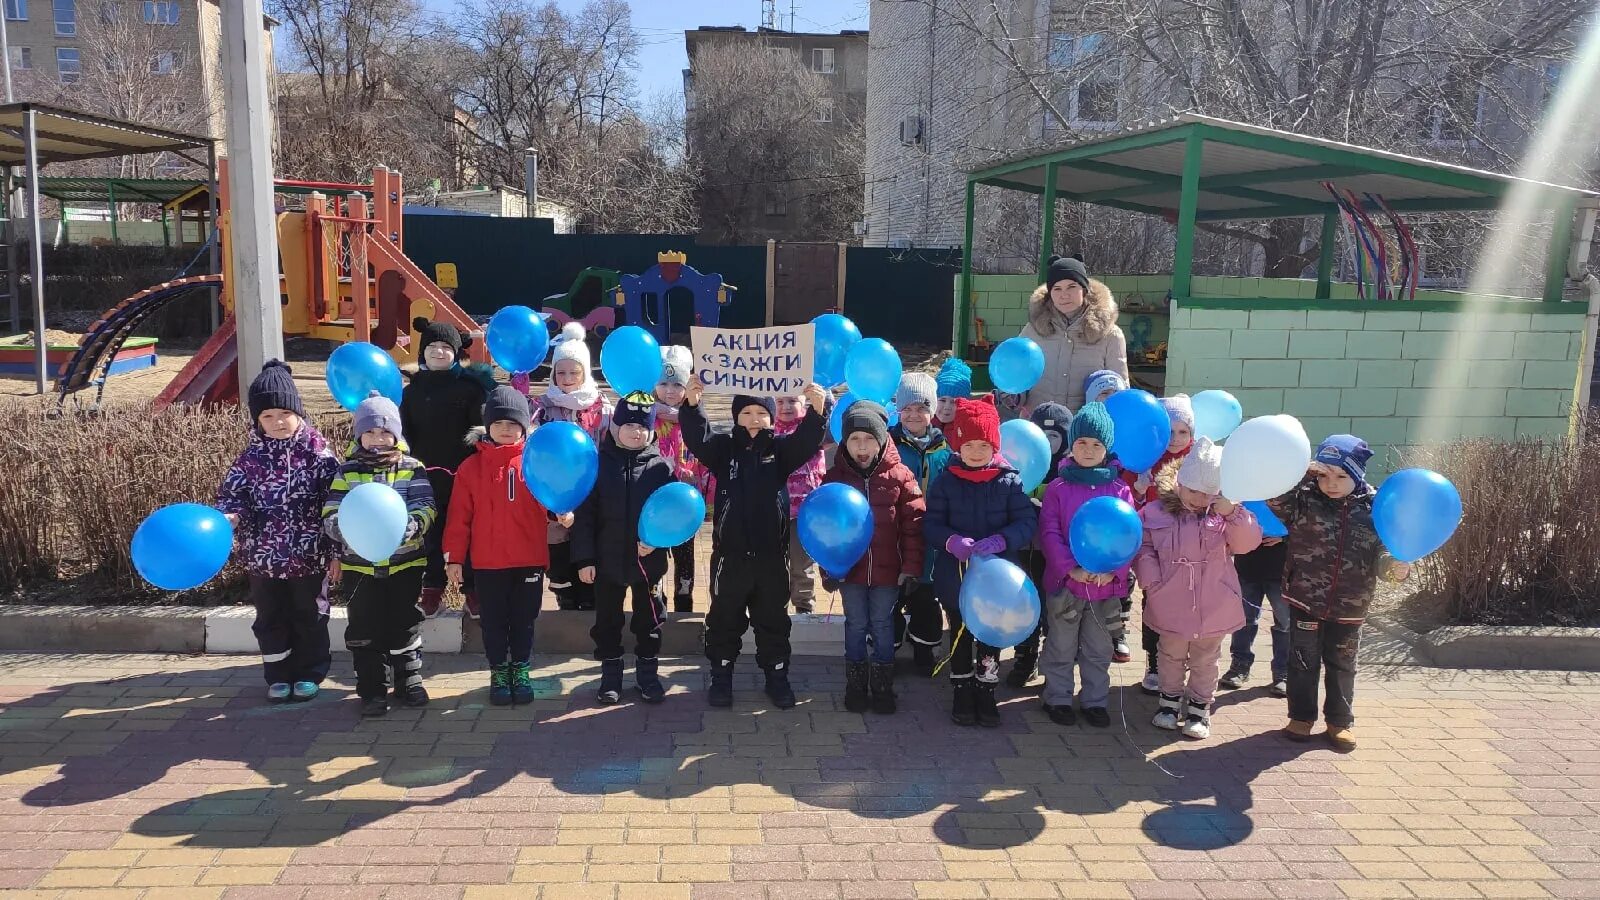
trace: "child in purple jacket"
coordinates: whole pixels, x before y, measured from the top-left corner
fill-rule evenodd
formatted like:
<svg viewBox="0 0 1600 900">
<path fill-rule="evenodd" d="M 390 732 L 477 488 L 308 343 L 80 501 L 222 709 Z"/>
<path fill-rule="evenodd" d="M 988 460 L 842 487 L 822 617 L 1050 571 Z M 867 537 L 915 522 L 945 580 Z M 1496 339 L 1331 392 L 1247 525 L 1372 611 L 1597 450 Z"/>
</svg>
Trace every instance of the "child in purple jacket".
<svg viewBox="0 0 1600 900">
<path fill-rule="evenodd" d="M 1074 725 L 1074 669 L 1081 670 L 1082 690 L 1079 700 L 1085 720 L 1094 727 L 1106 727 L 1111 723 L 1107 707 L 1114 640 L 1108 620 L 1120 617 L 1121 599 L 1129 594 L 1129 564 L 1109 573 L 1089 573 L 1075 560 L 1068 538 L 1072 517 L 1083 504 L 1096 497 L 1111 496 L 1132 503 L 1131 489 L 1121 477 L 1121 467 L 1109 450 L 1114 441 L 1114 424 L 1103 403 L 1089 402 L 1073 417 L 1068 436 L 1068 457 L 1061 462 L 1056 479 L 1049 484 L 1041 509 L 1041 547 L 1045 560 L 1043 584 L 1046 595 L 1047 635 L 1039 665 L 1047 680 L 1042 697 L 1044 711 L 1056 725 Z"/>
<path fill-rule="evenodd" d="M 1220 496 L 1222 449 L 1201 436 L 1174 477 L 1168 473 L 1158 474 L 1159 501 L 1147 504 L 1141 512 L 1145 533 L 1133 567 L 1146 595 L 1145 622 L 1160 635 L 1159 660 L 1160 702 L 1153 724 L 1165 730 L 1181 730 L 1186 737 L 1201 739 L 1210 736 L 1209 709 L 1214 697 L 1223 642 L 1245 623 L 1234 556 L 1256 550 L 1262 539 L 1262 528 L 1248 509 Z"/>
<path fill-rule="evenodd" d="M 325 581 L 336 573 L 333 542 L 323 533 L 322 508 L 340 463 L 323 437 L 309 422 L 288 366 L 270 359 L 248 389 L 247 400 L 253 422 L 248 446 L 229 469 L 217 491 L 216 507 L 236 525 L 256 616 L 252 627 L 259 644 L 270 702 L 306 701 L 315 697 L 331 666 Z"/>
</svg>

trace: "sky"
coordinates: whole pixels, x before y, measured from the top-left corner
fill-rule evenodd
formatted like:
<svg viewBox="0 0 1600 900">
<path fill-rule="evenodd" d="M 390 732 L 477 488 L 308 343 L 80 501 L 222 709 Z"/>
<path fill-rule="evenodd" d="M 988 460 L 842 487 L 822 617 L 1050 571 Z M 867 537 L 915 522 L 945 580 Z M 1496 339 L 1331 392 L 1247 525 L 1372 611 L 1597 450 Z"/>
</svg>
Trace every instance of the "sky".
<svg viewBox="0 0 1600 900">
<path fill-rule="evenodd" d="M 639 67 L 636 74 L 643 100 L 661 91 L 681 98 L 682 71 L 687 65 L 683 32 L 704 25 L 720 26 L 740 25 L 753 30 L 761 24 L 762 0 L 694 0 L 693 4 L 679 0 L 631 0 L 634 27 L 640 38 Z M 783 26 L 787 31 L 791 4 L 794 12 L 794 31 L 833 32 L 868 28 L 868 0 L 777 0 Z M 582 8 L 585 0 L 557 0 L 559 7 L 576 11 Z"/>
</svg>

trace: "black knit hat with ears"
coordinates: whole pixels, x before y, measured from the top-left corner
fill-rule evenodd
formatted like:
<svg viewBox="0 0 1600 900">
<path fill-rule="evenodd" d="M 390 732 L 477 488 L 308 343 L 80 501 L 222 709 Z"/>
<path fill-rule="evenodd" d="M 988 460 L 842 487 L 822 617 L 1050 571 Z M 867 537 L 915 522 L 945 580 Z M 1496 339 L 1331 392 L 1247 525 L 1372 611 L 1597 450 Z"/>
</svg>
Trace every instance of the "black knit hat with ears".
<svg viewBox="0 0 1600 900">
<path fill-rule="evenodd" d="M 420 337 L 418 349 L 419 353 L 432 343 L 441 342 L 450 346 L 458 359 L 463 350 L 471 346 L 473 339 L 469 336 L 464 337 L 456 327 L 446 322 L 430 321 L 420 316 L 412 321 L 413 328 L 419 332 Z"/>
<path fill-rule="evenodd" d="M 1064 257 L 1052 255 L 1049 259 L 1046 281 L 1047 290 L 1053 287 L 1055 283 L 1064 280 L 1071 280 L 1079 284 L 1087 294 L 1090 286 L 1090 277 L 1082 260 L 1075 257 Z"/>
</svg>

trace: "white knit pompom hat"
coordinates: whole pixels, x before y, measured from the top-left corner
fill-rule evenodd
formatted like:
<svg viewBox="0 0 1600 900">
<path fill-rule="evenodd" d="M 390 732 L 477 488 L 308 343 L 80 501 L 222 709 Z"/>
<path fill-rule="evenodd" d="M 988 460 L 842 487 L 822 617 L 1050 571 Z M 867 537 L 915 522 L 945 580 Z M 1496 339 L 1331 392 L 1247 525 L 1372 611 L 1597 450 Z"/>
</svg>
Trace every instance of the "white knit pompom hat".
<svg viewBox="0 0 1600 900">
<path fill-rule="evenodd" d="M 567 322 L 552 342 L 552 366 L 564 360 L 572 360 L 581 364 L 586 372 L 591 368 L 591 356 L 586 341 L 586 330 L 580 322 Z"/>
<path fill-rule="evenodd" d="M 1221 491 L 1221 472 L 1222 448 L 1202 435 L 1196 439 L 1192 448 L 1179 469 L 1177 476 L 1178 485 L 1210 495 L 1218 495 Z"/>
</svg>

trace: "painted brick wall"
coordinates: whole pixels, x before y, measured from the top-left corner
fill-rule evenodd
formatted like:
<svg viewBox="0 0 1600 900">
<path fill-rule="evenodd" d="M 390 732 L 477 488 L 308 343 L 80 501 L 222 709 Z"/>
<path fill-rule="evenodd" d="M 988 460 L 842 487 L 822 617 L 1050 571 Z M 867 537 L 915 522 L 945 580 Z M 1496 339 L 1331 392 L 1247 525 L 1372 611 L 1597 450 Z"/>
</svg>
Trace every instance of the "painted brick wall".
<svg viewBox="0 0 1600 900">
<path fill-rule="evenodd" d="M 1237 395 L 1249 416 L 1286 412 L 1300 418 L 1313 441 L 1339 431 L 1358 434 L 1374 446 L 1380 473 L 1393 467 L 1382 463 L 1388 450 L 1424 441 L 1565 433 L 1576 384 L 1583 337 L 1583 310 L 1575 305 L 1557 312 L 1514 312 L 1516 303 L 1459 311 L 1349 311 L 1333 309 L 1279 310 L 1183 307 L 1174 310 L 1167 378 L 1169 392 L 1225 389 Z M 1432 414 L 1442 408 L 1454 411 L 1447 420 Z"/>
</svg>

